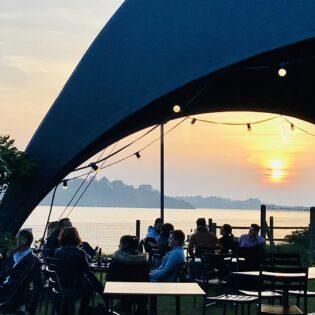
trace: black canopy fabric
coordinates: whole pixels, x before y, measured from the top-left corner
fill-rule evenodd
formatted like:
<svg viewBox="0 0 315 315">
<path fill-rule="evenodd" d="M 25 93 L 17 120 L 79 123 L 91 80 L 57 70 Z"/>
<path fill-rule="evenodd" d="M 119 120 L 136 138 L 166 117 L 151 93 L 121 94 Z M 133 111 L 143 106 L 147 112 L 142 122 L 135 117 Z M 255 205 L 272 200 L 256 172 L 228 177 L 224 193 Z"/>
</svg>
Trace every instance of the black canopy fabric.
<svg viewBox="0 0 315 315">
<path fill-rule="evenodd" d="M 139 1 L 127 0 L 103 29 L 89 48 L 51 108 L 30 142 L 26 151 L 36 164 L 33 173 L 22 183 L 11 185 L 0 207 L 2 228 L 8 231 L 15 231 L 20 227 L 31 212 L 46 194 L 73 169 L 104 147 L 127 135 L 156 123 L 193 113 L 235 110 L 264 111 L 287 114 L 315 122 L 314 95 L 312 84 L 314 69 L 315 2 L 311 0 L 298 1 L 292 0 L 237 1 L 231 0 L 181 0 L 167 1 L 151 0 Z M 285 78 L 280 78 L 276 71 L 285 61 L 288 73 Z M 174 116 L 172 112 L 173 104 L 182 104 L 182 112 Z"/>
</svg>

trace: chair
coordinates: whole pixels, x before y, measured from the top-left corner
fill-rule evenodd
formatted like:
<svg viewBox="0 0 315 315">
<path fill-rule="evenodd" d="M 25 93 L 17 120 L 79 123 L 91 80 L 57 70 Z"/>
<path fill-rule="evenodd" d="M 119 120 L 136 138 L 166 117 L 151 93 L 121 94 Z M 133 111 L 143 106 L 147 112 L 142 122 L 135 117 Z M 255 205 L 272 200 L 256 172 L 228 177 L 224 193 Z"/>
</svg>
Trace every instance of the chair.
<svg viewBox="0 0 315 315">
<path fill-rule="evenodd" d="M 244 314 L 245 308 L 247 306 L 247 313 L 250 314 L 250 306 L 253 304 L 258 302 L 258 296 L 251 296 L 239 294 L 238 291 L 241 287 L 242 283 L 238 281 L 233 281 L 233 277 L 229 277 L 227 285 L 225 287 L 225 293 L 217 296 L 211 297 L 207 297 L 205 302 L 204 313 L 206 308 L 214 304 L 223 304 L 223 314 L 225 315 L 226 313 L 227 306 L 230 305 L 235 307 L 235 313 L 237 314 L 239 305 L 241 306 L 242 314 Z"/>
<path fill-rule="evenodd" d="M 21 308 L 25 308 L 25 300 L 27 291 L 29 291 L 32 280 L 30 276 L 34 270 L 36 263 L 32 263 L 19 278 L 19 280 L 15 286 L 11 288 L 6 297 L 6 300 L 0 303 L 0 314 L 9 314 L 18 312 Z M 33 283 L 33 291 L 40 292 L 41 287 Z"/>
<path fill-rule="evenodd" d="M 307 295 L 306 295 L 308 279 L 308 268 L 286 268 L 266 267 L 262 267 L 260 271 L 259 278 L 259 294 L 258 313 L 264 315 L 273 315 L 277 314 L 282 315 L 290 315 L 307 314 Z M 281 305 L 277 305 L 263 304 L 262 299 L 264 298 L 263 293 L 265 291 L 282 292 L 283 297 Z M 303 291 L 304 295 L 304 305 L 303 312 L 297 305 L 289 305 L 288 295 L 290 290 L 294 290 Z"/>
<path fill-rule="evenodd" d="M 150 247 L 149 254 L 149 258 L 150 264 L 153 269 L 158 267 L 160 264 L 162 259 L 162 255 L 160 251 L 160 249 L 157 243 L 155 242 L 151 242 L 149 241 L 148 243 Z"/>
<path fill-rule="evenodd" d="M 302 267 L 300 256 L 298 253 L 273 253 L 272 256 L 272 265 L 275 267 L 284 266 L 289 268 L 292 267 L 297 268 Z M 300 305 L 300 301 L 302 297 L 303 299 L 304 293 L 303 291 L 295 290 L 294 291 L 290 290 L 289 293 L 292 296 L 296 297 L 296 301 L 298 308 Z M 307 291 L 306 294 L 308 298 L 313 297 L 315 297 L 315 291 Z"/>
<path fill-rule="evenodd" d="M 302 267 L 301 262 L 300 255 L 297 253 L 273 253 L 272 256 L 272 266 L 275 267 L 285 267 L 290 268 L 290 267 L 294 268 L 298 268 Z"/>
</svg>

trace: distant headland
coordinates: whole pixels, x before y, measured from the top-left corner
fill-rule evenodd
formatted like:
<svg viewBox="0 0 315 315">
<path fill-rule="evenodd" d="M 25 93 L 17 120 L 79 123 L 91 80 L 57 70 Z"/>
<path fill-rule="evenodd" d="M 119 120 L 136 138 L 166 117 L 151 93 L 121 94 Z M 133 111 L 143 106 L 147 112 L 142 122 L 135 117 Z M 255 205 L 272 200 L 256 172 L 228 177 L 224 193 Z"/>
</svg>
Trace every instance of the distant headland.
<svg viewBox="0 0 315 315">
<path fill-rule="evenodd" d="M 82 199 L 81 198 L 77 206 L 94 207 L 123 207 L 146 208 L 160 208 L 160 193 L 150 185 L 140 185 L 137 187 L 130 185 L 126 185 L 123 181 L 119 180 L 110 181 L 105 177 L 100 179 L 93 181 Z M 174 209 L 189 209 L 202 208 L 225 209 L 239 209 L 258 210 L 262 203 L 258 198 L 251 198 L 244 200 L 234 200 L 213 196 L 206 197 L 200 196 L 165 196 L 165 208 Z M 67 190 L 59 188 L 57 192 L 54 204 L 58 206 L 65 206 L 82 183 L 83 179 L 77 179 L 72 181 Z M 51 192 L 41 203 L 41 205 L 49 205 L 51 200 Z M 286 207 L 271 205 L 269 207 L 288 209 L 296 209 L 299 207 Z M 83 185 L 83 190 L 86 185 Z"/>
</svg>

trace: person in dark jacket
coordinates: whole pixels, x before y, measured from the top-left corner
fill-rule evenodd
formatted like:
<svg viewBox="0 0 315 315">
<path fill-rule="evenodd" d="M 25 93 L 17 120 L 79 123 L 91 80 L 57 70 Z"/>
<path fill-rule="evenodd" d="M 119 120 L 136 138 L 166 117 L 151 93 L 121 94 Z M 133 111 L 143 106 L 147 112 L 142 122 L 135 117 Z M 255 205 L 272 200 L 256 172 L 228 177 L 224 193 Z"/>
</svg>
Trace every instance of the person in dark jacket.
<svg viewBox="0 0 315 315">
<path fill-rule="evenodd" d="M 41 273 L 41 264 L 38 258 L 33 253 L 30 247 L 33 241 L 33 235 L 29 230 L 23 229 L 18 232 L 16 237 L 17 243 L 17 247 L 8 254 L 6 259 L 0 272 L 0 303 L 3 304 L 5 310 L 16 310 L 20 305 L 25 305 L 27 314 L 35 314 L 37 303 L 43 284 Z M 30 290 L 30 286 L 32 283 L 32 290 Z"/>
<path fill-rule="evenodd" d="M 106 281 L 136 282 L 150 282 L 149 267 L 147 262 L 145 256 L 137 251 L 138 245 L 138 241 L 136 237 L 129 235 L 124 235 L 120 240 L 119 250 L 115 252 L 115 253 L 111 261 L 109 269 L 106 277 Z M 119 311 L 130 311 L 132 304 L 135 303 L 137 304 L 137 314 L 146 314 L 146 300 L 141 297 L 134 298 L 124 298 L 120 300 Z"/>
<path fill-rule="evenodd" d="M 221 228 L 220 233 L 222 236 L 219 240 L 219 242 L 222 248 L 222 253 L 227 253 L 230 251 L 234 252 L 237 246 L 237 243 L 233 234 L 232 233 L 232 229 L 231 225 L 227 224 L 224 224 Z"/>
<path fill-rule="evenodd" d="M 174 226 L 173 225 L 169 223 L 166 223 L 162 225 L 160 237 L 158 240 L 158 245 L 162 256 L 165 256 L 166 253 L 172 249 L 169 246 L 169 240 L 170 232 L 174 230 Z"/>
<path fill-rule="evenodd" d="M 60 239 L 60 243 L 61 247 L 55 250 L 55 258 L 57 258 L 57 272 L 64 295 L 64 301 L 61 310 L 62 315 L 70 314 L 74 314 L 74 304 L 76 300 L 81 299 L 80 308 L 80 314 L 87 314 L 87 309 L 93 290 L 93 284 L 91 280 L 89 266 L 85 252 L 77 246 L 81 243 L 81 240 L 77 230 L 75 227 L 67 227 L 61 232 Z"/>
<path fill-rule="evenodd" d="M 69 218 L 62 218 L 62 219 L 58 221 L 57 227 L 48 232 L 48 236 L 45 245 L 45 250 L 44 248 L 45 255 L 49 257 L 53 257 L 56 249 L 60 247 L 60 242 L 59 238 L 61 233 L 65 228 L 73 226 Z"/>
</svg>

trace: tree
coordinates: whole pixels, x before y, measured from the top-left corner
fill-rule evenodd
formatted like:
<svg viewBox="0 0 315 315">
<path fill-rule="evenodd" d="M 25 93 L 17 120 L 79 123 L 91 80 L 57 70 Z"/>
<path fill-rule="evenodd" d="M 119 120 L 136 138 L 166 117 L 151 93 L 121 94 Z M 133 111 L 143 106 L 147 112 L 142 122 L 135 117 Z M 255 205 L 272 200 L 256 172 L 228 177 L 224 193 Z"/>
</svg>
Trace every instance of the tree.
<svg viewBox="0 0 315 315">
<path fill-rule="evenodd" d="M 11 139 L 9 135 L 1 136 L 0 134 L 0 194 L 4 191 L 10 182 L 14 180 L 18 180 L 23 177 L 29 175 L 32 165 L 31 161 L 26 156 L 23 152 L 18 150 L 14 145 L 15 140 Z"/>
<path fill-rule="evenodd" d="M 18 181 L 23 177 L 28 175 L 32 167 L 32 162 L 26 156 L 23 152 L 18 150 L 14 145 L 14 140 L 7 135 L 4 136 L 0 135 L 0 197 L 7 187 L 10 182 L 14 181 Z M 1 252 L 5 253 L 10 247 L 11 249 L 14 243 L 14 239 L 12 235 L 7 233 L 2 232 L 0 226 L 0 244 Z"/>
</svg>

